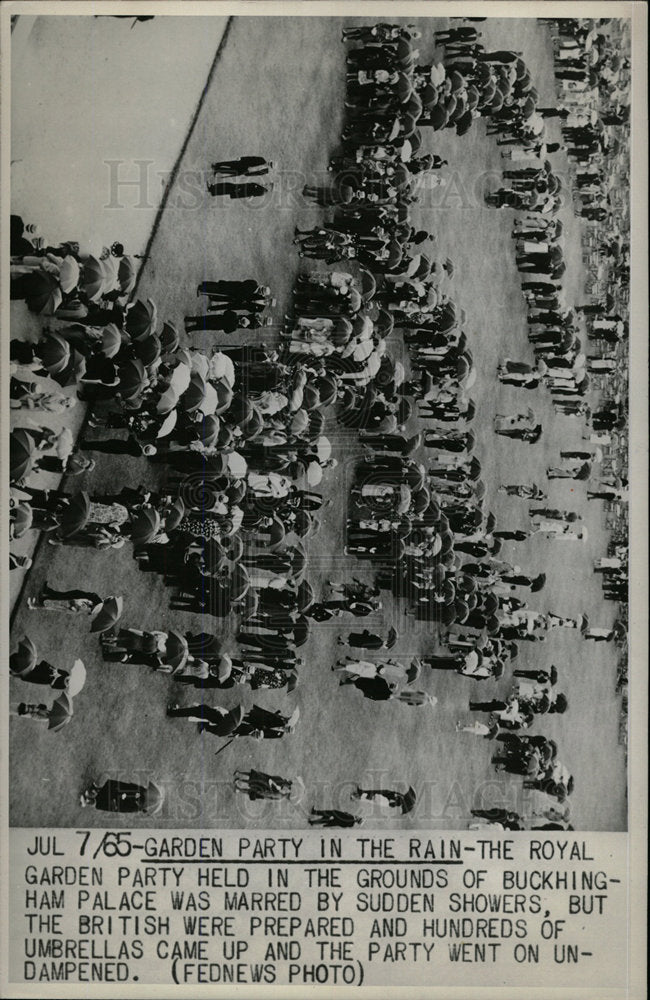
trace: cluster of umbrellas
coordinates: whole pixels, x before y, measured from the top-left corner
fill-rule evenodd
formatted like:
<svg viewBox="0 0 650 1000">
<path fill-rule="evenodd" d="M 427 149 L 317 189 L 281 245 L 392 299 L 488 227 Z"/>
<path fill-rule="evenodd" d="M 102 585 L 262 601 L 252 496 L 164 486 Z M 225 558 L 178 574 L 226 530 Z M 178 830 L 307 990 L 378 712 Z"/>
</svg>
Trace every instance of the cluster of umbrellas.
<svg viewBox="0 0 650 1000">
<path fill-rule="evenodd" d="M 117 258 L 110 256 L 100 259 L 92 255 L 81 255 L 73 253 L 67 248 L 58 248 L 53 252 L 28 254 L 12 258 L 11 275 L 13 279 L 23 276 L 27 278 L 24 297 L 30 311 L 42 315 L 54 315 L 63 304 L 76 300 L 86 303 L 98 304 L 102 299 L 127 297 L 134 291 L 137 277 L 137 264 L 134 257 L 127 255 Z"/>
<path fill-rule="evenodd" d="M 80 693 L 86 682 L 86 667 L 81 659 L 76 659 L 71 668 L 64 676 L 63 691 L 43 713 L 43 706 L 27 706 L 27 710 L 23 714 L 38 718 L 46 718 L 48 723 L 47 729 L 57 732 L 69 723 L 74 713 L 73 699 Z M 17 649 L 10 655 L 10 674 L 28 682 L 34 680 L 39 667 L 37 647 L 27 635 L 19 641 Z M 38 677 L 37 683 L 43 683 L 42 677 Z M 53 671 L 53 680 L 59 672 Z M 37 715 L 35 708 L 42 709 Z"/>
</svg>

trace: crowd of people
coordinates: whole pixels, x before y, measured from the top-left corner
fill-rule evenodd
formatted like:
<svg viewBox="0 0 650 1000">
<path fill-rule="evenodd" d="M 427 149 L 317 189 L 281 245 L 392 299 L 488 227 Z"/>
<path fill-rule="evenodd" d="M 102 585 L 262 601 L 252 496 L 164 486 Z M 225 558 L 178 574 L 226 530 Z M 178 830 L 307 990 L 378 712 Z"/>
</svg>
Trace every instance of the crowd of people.
<svg viewBox="0 0 650 1000">
<path fill-rule="evenodd" d="M 137 260 L 116 243 L 96 259 L 72 243 L 49 248 L 29 239 L 21 219 L 12 219 L 11 294 L 34 312 L 55 318 L 37 343 L 11 341 L 11 406 L 16 410 L 62 413 L 75 406 L 76 397 L 43 387 L 47 377 L 89 405 L 88 427 L 118 433 L 75 439 L 34 422 L 11 433 L 11 529 L 14 539 L 35 528 L 53 545 L 117 549 L 129 544 L 142 572 L 159 573 L 174 592 L 169 607 L 222 618 L 237 614 L 237 654 L 224 652 L 220 631 L 183 634 L 167 626 L 148 631 L 120 625 L 122 598 L 44 587 L 27 605 L 34 611 L 88 613 L 106 663 L 140 664 L 170 675 L 171 683 L 200 689 L 296 689 L 303 661 L 298 652 L 321 621 L 380 612 L 384 593 L 418 621 L 431 624 L 431 650 L 420 658 L 388 657 L 399 633 L 350 632 L 338 641 L 352 651 L 330 666 L 337 680 L 371 700 L 434 708 L 437 699 L 422 684 L 439 670 L 511 684 L 507 694 L 469 702 L 469 710 L 488 719 L 456 724 L 457 731 L 495 741 L 494 768 L 524 777 L 525 786 L 563 804 L 575 785 L 553 739 L 527 730 L 570 707 L 554 666 L 517 670 L 519 642 L 539 643 L 560 627 L 586 639 L 625 642 L 625 614 L 613 629 L 527 606 L 545 586 L 544 573 L 526 573 L 501 557 L 502 542 L 543 534 L 551 543 L 588 537 L 579 512 L 547 507 L 546 483 L 502 483 L 501 493 L 530 503 L 527 528 L 501 527 L 486 505 L 486 484 L 471 425 L 477 408 L 469 393 L 478 376 L 466 314 L 450 292 L 455 264 L 433 256 L 434 233 L 414 228 L 410 214 L 424 185 L 444 185 L 446 160 L 422 149 L 426 129 L 454 128 L 461 136 L 477 118 L 486 118 L 507 163 L 503 187 L 486 195 L 487 205 L 526 211 L 513 220 L 516 259 L 528 308 L 530 360 L 504 358 L 495 374 L 504 384 L 551 393 L 556 412 L 584 420 L 584 448 L 560 450 L 546 478 L 591 481 L 584 498 L 621 509 L 627 498 L 627 470 L 610 467 L 616 432 L 624 432 L 627 400 L 622 361 L 628 330 L 628 316 L 613 282 L 594 302 L 570 310 L 562 298 L 561 181 L 549 158 L 561 148 L 544 134 L 557 109 L 539 108 L 534 82 L 520 52 L 485 50 L 475 26 L 459 25 L 435 34 L 445 58 L 420 66 L 414 27 L 381 24 L 347 29 L 346 115 L 340 150 L 331 160 L 327 184 L 305 186 L 304 198 L 324 208 L 319 225 L 294 232 L 297 254 L 313 262 L 298 275 L 289 311 L 279 324 L 273 290 L 259 280 L 216 275 L 197 286 L 206 308 L 185 319 L 185 339 L 171 321 L 160 322 L 154 302 L 135 298 Z M 598 199 L 605 199 L 612 131 L 628 121 L 613 79 L 614 42 L 605 29 L 553 21 L 559 82 L 567 100 L 577 94 L 588 107 L 563 114 L 563 138 L 578 168 L 575 184 L 592 210 L 596 199 L 587 175 L 601 168 Z M 318 596 L 309 582 L 306 542 L 319 528 L 318 512 L 330 502 L 318 488 L 337 463 L 325 431 L 328 416 L 355 433 L 364 451 L 350 491 L 345 552 L 371 567 L 373 581 L 344 580 Z M 278 739 L 295 732 L 299 711 L 178 703 L 174 686 L 166 716 L 191 719 L 203 733 L 225 738 Z M 160 468 L 163 488 L 127 487 L 103 493 L 37 488 L 39 469 L 74 475 L 93 471 L 93 452 L 133 456 Z M 26 636 L 9 663 L 13 676 L 63 689 L 57 707 L 23 705 L 18 713 L 58 727 L 73 716 L 69 676 L 39 658 Z M 262 194 L 273 164 L 258 156 L 215 162 L 209 193 L 243 199 Z M 156 812 L 163 793 L 111 779 L 83 790 L 82 804 L 115 811 Z M 626 605 L 627 540 L 622 536 L 596 566 L 607 598 Z M 290 799 L 296 779 L 236 770 L 235 789 L 251 798 Z M 495 416 L 494 433 L 534 445 L 544 432 L 533 407 Z M 191 346 L 190 335 L 210 330 L 224 335 L 279 326 L 278 345 Z M 353 798 L 408 812 L 415 804 L 415 791 L 358 789 Z M 474 819 L 504 829 L 527 829 L 540 817 L 480 809 Z M 311 825 L 356 826 L 363 817 L 328 807 L 308 814 Z M 613 263 L 612 283 L 622 265 L 608 233 L 599 237 L 598 254 Z M 542 829 L 567 829 L 568 813 L 553 806 Z M 584 90 L 564 85 L 595 73 L 599 79 Z M 12 568 L 29 568 L 24 558 L 12 554 Z M 594 345 L 588 356 L 578 333 Z"/>
</svg>

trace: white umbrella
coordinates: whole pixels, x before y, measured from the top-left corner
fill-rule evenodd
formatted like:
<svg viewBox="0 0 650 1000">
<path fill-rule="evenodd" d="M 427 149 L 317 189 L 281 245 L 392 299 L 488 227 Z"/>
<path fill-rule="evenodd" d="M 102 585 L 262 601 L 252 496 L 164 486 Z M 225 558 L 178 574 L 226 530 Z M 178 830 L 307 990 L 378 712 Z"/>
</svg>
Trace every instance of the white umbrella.
<svg viewBox="0 0 650 1000">
<path fill-rule="evenodd" d="M 198 351 L 191 351 L 191 372 L 198 372 L 204 380 L 207 380 L 209 376 L 209 369 L 210 367 L 208 358 L 202 353 Z"/>
<path fill-rule="evenodd" d="M 66 256 L 60 265 L 58 278 L 61 289 L 66 294 L 71 292 L 77 286 L 80 276 L 79 265 L 73 256 Z"/>
<path fill-rule="evenodd" d="M 169 435 L 176 425 L 178 413 L 176 409 L 172 409 L 163 422 L 156 436 L 158 439 L 163 438 Z"/>
<path fill-rule="evenodd" d="M 248 469 L 246 460 L 243 456 L 236 452 L 231 452 L 227 457 L 227 462 L 229 471 L 232 476 L 238 479 L 240 479 L 246 476 Z"/>
<path fill-rule="evenodd" d="M 405 370 L 404 365 L 400 362 L 395 362 L 394 367 L 394 371 L 393 380 L 396 386 L 400 386 L 403 382 L 405 377 Z"/>
<path fill-rule="evenodd" d="M 219 397 L 216 389 L 211 383 L 207 382 L 203 400 L 198 408 L 205 416 L 214 415 L 219 404 Z"/>
<path fill-rule="evenodd" d="M 412 258 L 407 268 L 406 272 L 406 276 L 410 277 L 414 275 L 420 265 L 422 258 L 422 254 L 416 254 L 416 256 Z"/>
<path fill-rule="evenodd" d="M 72 698 L 78 694 L 83 688 L 85 684 L 87 674 L 85 666 L 82 660 L 76 659 L 68 675 L 65 685 L 65 689 L 69 697 Z"/>
<path fill-rule="evenodd" d="M 374 345 L 372 340 L 364 340 L 357 345 L 352 353 L 352 357 L 355 362 L 361 362 L 367 360 L 374 351 Z"/>
<path fill-rule="evenodd" d="M 316 461 L 312 461 L 307 468 L 306 473 L 307 482 L 311 486 L 315 486 L 320 483 L 323 477 L 323 470 L 320 464 Z"/>
<path fill-rule="evenodd" d="M 169 386 L 173 388 L 179 397 L 187 389 L 190 383 L 191 374 L 190 367 L 181 361 L 175 368 L 169 379 Z"/>
<path fill-rule="evenodd" d="M 462 383 L 465 388 L 471 388 L 476 381 L 477 376 L 477 372 L 475 368 L 471 368 L 467 376 Z"/>
<path fill-rule="evenodd" d="M 231 358 L 222 352 L 216 352 L 210 360 L 209 365 L 212 379 L 223 379 L 231 387 L 235 386 L 236 376 L 234 364 Z"/>
<path fill-rule="evenodd" d="M 323 462 L 328 460 L 331 456 L 332 452 L 332 446 L 330 441 L 326 436 L 322 436 L 317 439 L 315 451 L 318 457 L 319 461 Z"/>
<path fill-rule="evenodd" d="M 294 729 L 300 717 L 300 709 L 297 707 L 288 719 L 286 724 L 286 728 L 290 731 Z"/>
<path fill-rule="evenodd" d="M 430 79 L 432 84 L 437 87 L 443 83 L 446 77 L 446 69 L 442 63 L 433 63 L 430 72 Z"/>
<path fill-rule="evenodd" d="M 400 158 L 401 162 L 405 163 L 410 161 L 412 157 L 413 153 L 413 149 L 412 145 L 408 139 L 406 139 L 403 144 L 400 153 Z"/>
</svg>

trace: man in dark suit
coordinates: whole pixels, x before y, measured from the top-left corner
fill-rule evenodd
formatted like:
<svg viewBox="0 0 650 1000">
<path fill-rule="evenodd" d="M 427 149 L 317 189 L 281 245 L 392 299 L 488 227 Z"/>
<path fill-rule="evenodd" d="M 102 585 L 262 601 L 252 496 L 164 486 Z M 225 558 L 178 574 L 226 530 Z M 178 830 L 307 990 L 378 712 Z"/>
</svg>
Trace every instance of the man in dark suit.
<svg viewBox="0 0 650 1000">
<path fill-rule="evenodd" d="M 218 161 L 212 164 L 212 169 L 215 174 L 222 174 L 233 177 L 240 176 L 246 176 L 248 177 L 266 175 L 273 167 L 273 163 L 266 161 L 263 157 L 257 156 L 243 156 L 236 160 L 232 160 Z"/>
</svg>

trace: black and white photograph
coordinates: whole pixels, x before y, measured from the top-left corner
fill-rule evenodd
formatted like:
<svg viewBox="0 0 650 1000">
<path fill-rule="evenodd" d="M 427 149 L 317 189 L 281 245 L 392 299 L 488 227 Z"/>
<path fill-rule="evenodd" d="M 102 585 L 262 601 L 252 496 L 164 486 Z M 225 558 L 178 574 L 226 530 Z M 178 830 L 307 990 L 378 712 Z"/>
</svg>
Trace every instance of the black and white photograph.
<svg viewBox="0 0 650 1000">
<path fill-rule="evenodd" d="M 628 17 L 431 17 L 40 15 L 37 5 L 11 19 L 10 316 L 8 340 L 10 633 L 9 816 L 11 826 L 252 828 L 367 827 L 372 829 L 622 831 L 627 830 L 628 668 L 631 23 Z"/>
<path fill-rule="evenodd" d="M 629 869 L 645 819 L 647 434 L 647 234 L 645 9 L 640 3 L 234 3 L 38 2 L 2 6 L 3 483 L 5 696 L 3 828 L 10 870 L 0 924 L 8 943 L 10 996 L 61 995 L 67 984 L 193 985 L 321 988 L 433 987 L 595 989 L 608 1000 L 638 1000 L 644 883 Z"/>
</svg>

